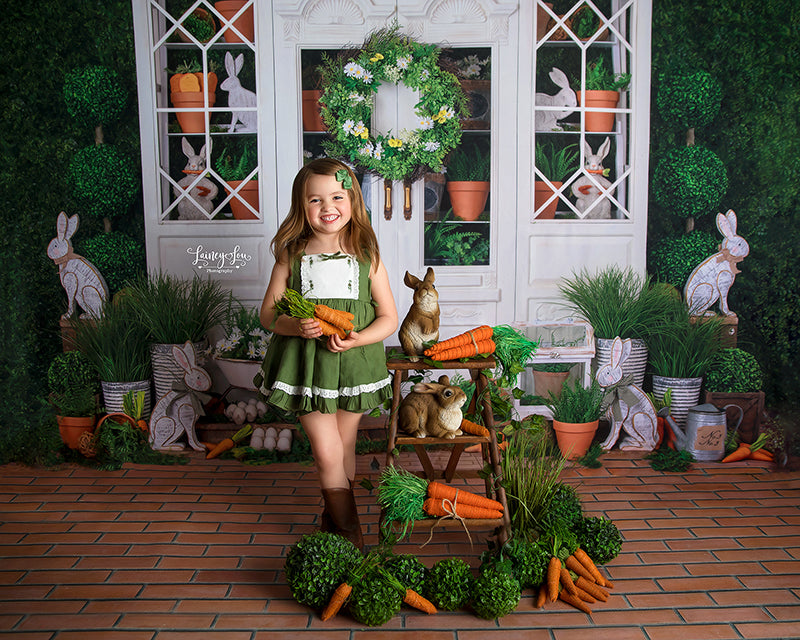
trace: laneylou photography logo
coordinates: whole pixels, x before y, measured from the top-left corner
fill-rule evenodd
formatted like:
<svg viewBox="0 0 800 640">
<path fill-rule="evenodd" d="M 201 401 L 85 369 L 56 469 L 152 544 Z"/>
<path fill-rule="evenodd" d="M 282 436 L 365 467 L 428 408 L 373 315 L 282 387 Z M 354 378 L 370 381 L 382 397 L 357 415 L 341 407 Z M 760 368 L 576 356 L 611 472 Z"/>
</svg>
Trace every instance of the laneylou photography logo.
<svg viewBox="0 0 800 640">
<path fill-rule="evenodd" d="M 187 247 L 187 253 L 192 259 L 192 266 L 199 270 L 209 273 L 221 273 L 219 274 L 231 273 L 246 266 L 252 260 L 252 256 L 242 251 L 240 245 L 235 245 L 232 249 L 227 251 L 214 248 L 207 248 L 201 245 Z"/>
</svg>

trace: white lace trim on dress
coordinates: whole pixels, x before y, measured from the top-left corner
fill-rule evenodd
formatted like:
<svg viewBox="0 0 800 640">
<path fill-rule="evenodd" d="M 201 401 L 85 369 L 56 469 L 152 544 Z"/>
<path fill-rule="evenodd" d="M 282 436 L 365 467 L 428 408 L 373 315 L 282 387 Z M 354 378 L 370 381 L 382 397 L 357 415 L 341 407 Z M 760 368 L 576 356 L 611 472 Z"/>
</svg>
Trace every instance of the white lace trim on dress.
<svg viewBox="0 0 800 640">
<path fill-rule="evenodd" d="M 351 397 L 360 395 L 366 393 L 373 393 L 387 386 L 391 383 L 391 379 L 388 375 L 385 379 L 377 382 L 350 387 L 342 387 L 338 389 L 327 389 L 316 386 L 310 387 L 299 385 L 291 385 L 278 381 L 273 384 L 273 390 L 279 390 L 291 396 L 321 397 L 327 399 L 335 399 L 339 397 Z"/>
</svg>

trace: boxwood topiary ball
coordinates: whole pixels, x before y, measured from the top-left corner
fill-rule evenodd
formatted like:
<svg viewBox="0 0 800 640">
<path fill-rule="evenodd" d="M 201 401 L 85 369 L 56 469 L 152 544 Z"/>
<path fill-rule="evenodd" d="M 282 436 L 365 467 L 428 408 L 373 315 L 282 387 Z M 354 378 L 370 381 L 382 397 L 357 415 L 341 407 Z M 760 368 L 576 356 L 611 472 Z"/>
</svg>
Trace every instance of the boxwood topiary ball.
<svg viewBox="0 0 800 640">
<path fill-rule="evenodd" d="M 762 384 L 762 370 L 756 358 L 751 354 L 739 348 L 725 348 L 718 352 L 709 366 L 704 379 L 704 386 L 707 391 L 727 393 L 747 393 L 761 390 Z"/>
<path fill-rule="evenodd" d="M 621 550 L 623 539 L 618 529 L 612 521 L 601 517 L 584 517 L 577 527 L 577 533 L 580 546 L 596 564 L 604 564 L 614 559 Z"/>
<path fill-rule="evenodd" d="M 709 233 L 703 230 L 694 230 L 687 234 L 664 237 L 655 242 L 649 253 L 648 270 L 656 280 L 667 283 L 682 291 L 690 274 L 703 260 L 716 252 L 719 242 Z"/>
<path fill-rule="evenodd" d="M 356 621 L 367 626 L 381 626 L 390 620 L 400 609 L 402 605 L 402 595 L 378 570 L 373 568 L 366 573 L 354 586 L 348 602 L 348 610 Z"/>
<path fill-rule="evenodd" d="M 718 114 L 722 98 L 722 87 L 715 77 L 704 71 L 694 71 L 686 73 L 676 72 L 666 74 L 661 77 L 656 94 L 656 105 L 663 119 L 670 124 L 674 124 L 683 128 L 698 128 L 708 125 Z"/>
<path fill-rule="evenodd" d="M 487 566 L 473 583 L 471 606 L 478 617 L 488 620 L 493 620 L 504 616 L 516 609 L 521 597 L 521 588 L 520 583 L 510 572 L 504 571 L 500 566 Z"/>
<path fill-rule="evenodd" d="M 466 605 L 470 597 L 472 580 L 473 580 L 469 565 L 463 560 L 459 558 L 446 558 L 437 562 L 428 570 L 423 583 L 423 595 L 439 609 L 450 611 L 459 609 Z"/>
<path fill-rule="evenodd" d="M 78 248 L 78 252 L 95 265 L 104 277 L 112 295 L 121 289 L 127 281 L 132 281 L 146 270 L 145 255 L 144 248 L 141 243 L 121 232 L 114 231 L 109 233 L 103 233 L 83 241 Z"/>
<path fill-rule="evenodd" d="M 100 66 L 88 66 L 70 71 L 66 76 L 63 92 L 68 114 L 81 124 L 93 128 L 99 125 L 104 125 L 118 120 L 125 108 L 127 100 L 127 93 L 116 72 L 108 68 Z"/>
<path fill-rule="evenodd" d="M 95 217 L 112 219 L 127 213 L 140 187 L 136 164 L 131 156 L 123 154 L 116 146 L 108 144 L 89 146 L 78 151 L 69 165 L 68 178 L 73 186 L 73 193 L 86 213 Z"/>
<path fill-rule="evenodd" d="M 411 589 L 421 594 L 425 575 L 427 570 L 425 566 L 416 556 L 409 554 L 390 556 L 384 563 L 384 568 L 392 575 L 407 589 Z"/>
<path fill-rule="evenodd" d="M 700 145 L 695 145 L 674 149 L 658 162 L 654 172 L 652 188 L 654 199 L 674 215 L 680 218 L 698 217 L 717 213 L 721 200 L 728 188 L 728 178 L 726 169 L 720 158 L 713 152 Z"/>
</svg>

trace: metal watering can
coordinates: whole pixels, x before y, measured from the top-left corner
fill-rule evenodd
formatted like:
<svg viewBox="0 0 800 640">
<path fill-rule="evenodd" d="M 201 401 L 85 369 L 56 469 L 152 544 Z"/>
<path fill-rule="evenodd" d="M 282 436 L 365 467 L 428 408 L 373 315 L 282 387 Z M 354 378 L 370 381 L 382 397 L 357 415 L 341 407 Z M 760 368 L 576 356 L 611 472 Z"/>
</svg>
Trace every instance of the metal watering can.
<svg viewBox="0 0 800 640">
<path fill-rule="evenodd" d="M 709 403 L 689 408 L 685 432 L 679 427 L 668 413 L 669 409 L 665 408 L 659 411 L 659 415 L 663 417 L 675 436 L 676 447 L 690 452 L 697 461 L 717 461 L 723 458 L 727 431 L 726 408 L 735 407 L 740 413 L 734 429 L 738 429 L 743 417 L 743 409 L 737 405 L 732 404 L 726 405 L 721 409 Z"/>
</svg>

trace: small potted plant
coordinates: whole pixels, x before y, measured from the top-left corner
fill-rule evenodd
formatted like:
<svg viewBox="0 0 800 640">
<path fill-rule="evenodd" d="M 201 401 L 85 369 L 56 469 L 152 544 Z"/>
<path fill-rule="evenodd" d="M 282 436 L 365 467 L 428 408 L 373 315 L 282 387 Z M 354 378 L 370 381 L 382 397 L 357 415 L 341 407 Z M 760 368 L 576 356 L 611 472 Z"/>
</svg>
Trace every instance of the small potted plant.
<svg viewBox="0 0 800 640">
<path fill-rule="evenodd" d="M 186 43 L 192 43 L 192 39 L 187 36 L 185 32 L 189 33 L 201 43 L 208 42 L 216 32 L 216 24 L 212 15 L 206 10 L 199 6 L 182 20 L 181 25 L 182 29 L 178 28 L 178 33 L 181 40 Z"/>
<path fill-rule="evenodd" d="M 208 107 L 213 107 L 216 100 L 216 89 L 218 81 L 216 73 L 216 65 L 209 60 L 208 73 L 204 75 L 201 61 L 196 60 L 185 60 L 173 71 L 169 71 L 170 98 L 175 108 L 182 109 L 195 109 L 195 111 L 176 112 L 176 117 L 183 133 L 205 133 L 205 97 L 207 93 Z"/>
<path fill-rule="evenodd" d="M 551 394 L 557 398 L 560 396 L 563 385 L 575 363 L 565 362 L 552 362 L 548 363 L 540 363 L 530 366 L 534 383 L 534 390 L 536 395 L 547 399 Z"/>
<path fill-rule="evenodd" d="M 448 212 L 442 220 L 429 222 L 425 222 L 424 233 L 424 252 L 426 265 L 461 266 L 468 265 L 489 264 L 489 243 L 487 237 L 481 232 L 463 228 L 467 226 L 451 220 Z"/>
<path fill-rule="evenodd" d="M 47 376 L 50 393 L 47 399 L 56 411 L 56 417 L 62 439 L 69 448 L 77 449 L 80 436 L 85 432 L 91 433 L 94 428 L 97 411 L 97 373 L 88 359 L 80 351 L 67 351 L 56 355 L 51 362 Z"/>
<path fill-rule="evenodd" d="M 755 356 L 739 348 L 723 348 L 718 351 L 709 364 L 704 378 L 705 402 L 713 404 L 719 408 L 729 405 L 741 407 L 743 417 L 738 431 L 739 441 L 752 443 L 759 434 L 765 403 L 765 394 L 762 388 L 763 377 L 761 368 Z M 736 411 L 732 408 L 729 419 L 735 419 Z"/>
<path fill-rule="evenodd" d="M 455 60 L 456 75 L 468 100 L 468 110 L 470 115 L 461 122 L 463 129 L 472 130 L 482 130 L 489 129 L 491 110 L 491 57 L 482 58 L 477 55 L 473 54 Z"/>
<path fill-rule="evenodd" d="M 254 388 L 253 379 L 258 372 L 271 338 L 271 333 L 262 328 L 258 309 L 240 306 L 233 314 L 225 330 L 225 336 L 217 341 L 211 351 L 211 355 L 231 386 L 250 389 Z"/>
<path fill-rule="evenodd" d="M 572 460 L 584 455 L 590 446 L 604 409 L 605 391 L 601 388 L 596 379 L 592 378 L 590 385 L 585 388 L 579 379 L 570 384 L 567 380 L 563 385 L 559 397 L 551 392 L 545 404 L 552 414 L 553 425 L 559 448 L 565 458 Z"/>
<path fill-rule="evenodd" d="M 631 73 L 620 73 L 616 74 L 605 66 L 604 58 L 598 58 L 597 60 L 587 65 L 585 86 L 582 91 L 576 91 L 579 105 L 589 108 L 616 108 L 619 101 L 620 92 L 627 89 L 631 80 Z M 586 111 L 585 115 L 585 129 L 589 132 L 614 132 L 615 112 Z M 580 79 L 575 83 L 580 87 Z"/>
<path fill-rule="evenodd" d="M 570 28 L 577 38 L 583 41 L 589 40 L 597 32 L 600 27 L 600 16 L 588 5 L 584 3 L 573 13 L 570 23 Z M 607 38 L 608 31 L 605 28 L 602 33 L 598 36 L 596 40 L 603 40 Z"/>
<path fill-rule="evenodd" d="M 476 140 L 470 145 L 462 144 L 451 153 L 447 163 L 447 188 L 454 215 L 464 220 L 473 221 L 478 219 L 485 209 L 490 187 L 490 156 L 488 151 L 484 151 Z"/>
<path fill-rule="evenodd" d="M 247 141 L 237 148 L 231 145 L 230 151 L 226 146 L 216 159 L 214 166 L 221 179 L 226 183 L 225 190 L 228 195 L 234 193 L 229 202 L 234 218 L 239 220 L 258 219 L 259 203 L 258 178 L 256 174 L 251 175 L 257 164 L 257 155 L 252 141 Z"/>
<path fill-rule="evenodd" d="M 535 215 L 536 219 L 554 219 L 559 199 L 556 193 L 562 187 L 564 179 L 577 169 L 576 161 L 578 157 L 577 144 L 571 144 L 556 150 L 555 146 L 551 143 L 542 144 L 536 143 L 535 165 L 543 176 L 552 183 L 552 188 L 545 180 L 536 179 L 534 183 L 535 190 L 534 201 Z"/>
</svg>

